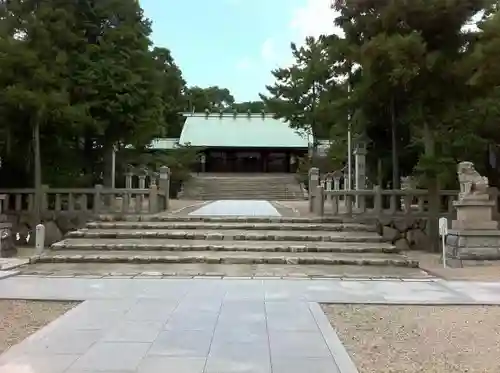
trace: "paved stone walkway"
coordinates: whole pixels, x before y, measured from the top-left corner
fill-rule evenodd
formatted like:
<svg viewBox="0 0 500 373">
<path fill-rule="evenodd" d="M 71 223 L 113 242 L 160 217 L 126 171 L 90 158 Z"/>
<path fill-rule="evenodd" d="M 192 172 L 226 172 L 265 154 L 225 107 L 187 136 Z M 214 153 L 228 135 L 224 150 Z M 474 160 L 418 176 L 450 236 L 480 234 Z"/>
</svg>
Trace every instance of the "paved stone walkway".
<svg viewBox="0 0 500 373">
<path fill-rule="evenodd" d="M 41 278 L 29 277 L 10 277 L 0 281 L 0 298 L 87 300 L 79 306 L 0 356 L 0 373 L 71 373 L 96 372 L 145 373 L 165 372 L 188 373 L 262 372 L 287 373 L 312 371 L 317 372 L 357 372 L 353 364 L 317 302 L 342 303 L 454 304 L 500 304 L 500 283 L 462 282 L 448 282 L 440 280 L 376 281 L 241 279 L 115 279 Z"/>
<path fill-rule="evenodd" d="M 437 304 L 500 304 L 500 283 L 470 282 L 449 282 L 432 279 L 366 280 L 298 279 L 290 280 L 266 278 L 245 279 L 233 277 L 221 279 L 198 277 L 192 279 L 86 278 L 64 278 L 28 276 L 18 276 L 0 280 L 0 299 L 83 300 L 80 305 L 0 356 L 0 373 L 208 373 L 357 373 L 357 370 L 318 303 Z M 197 215 L 225 215 L 280 216 L 279 212 L 267 201 L 217 201 L 203 206 L 190 214 Z"/>
<path fill-rule="evenodd" d="M 189 215 L 200 216 L 282 216 L 278 211 L 270 202 L 262 200 L 220 200 L 209 203 L 190 213 Z"/>
</svg>

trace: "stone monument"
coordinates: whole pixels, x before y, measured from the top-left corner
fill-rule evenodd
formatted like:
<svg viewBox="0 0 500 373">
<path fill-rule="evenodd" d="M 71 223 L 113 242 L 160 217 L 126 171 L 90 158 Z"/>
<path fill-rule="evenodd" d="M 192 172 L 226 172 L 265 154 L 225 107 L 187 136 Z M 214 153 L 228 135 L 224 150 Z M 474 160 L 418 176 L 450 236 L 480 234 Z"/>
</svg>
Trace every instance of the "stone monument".
<svg viewBox="0 0 500 373">
<path fill-rule="evenodd" d="M 452 221 L 452 228 L 448 231 L 447 244 L 448 256 L 460 259 L 468 259 L 489 260 L 500 259 L 500 232 L 497 221 L 493 220 L 493 209 L 496 208 L 496 201 L 491 200 L 488 191 L 489 186 L 487 178 L 482 176 L 476 171 L 472 162 L 462 162 L 458 164 L 457 172 L 460 185 L 460 191 L 458 200 L 453 203 L 457 211 L 457 219 Z"/>
<path fill-rule="evenodd" d="M 7 196 L 5 195 L 0 195 L 0 258 L 16 256 L 17 251 L 14 238 L 12 231 L 12 224 L 7 221 L 7 217 L 3 214 L 2 207 L 3 209 L 3 204 Z"/>
</svg>

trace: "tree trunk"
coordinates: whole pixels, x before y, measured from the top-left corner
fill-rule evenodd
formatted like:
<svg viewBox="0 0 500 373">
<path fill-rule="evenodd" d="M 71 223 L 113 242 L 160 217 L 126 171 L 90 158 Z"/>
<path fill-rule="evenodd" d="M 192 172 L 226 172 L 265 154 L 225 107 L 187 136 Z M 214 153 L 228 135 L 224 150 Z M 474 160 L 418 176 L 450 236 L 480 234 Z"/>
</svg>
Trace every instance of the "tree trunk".
<svg viewBox="0 0 500 373">
<path fill-rule="evenodd" d="M 113 156 L 113 146 L 109 144 L 105 144 L 103 148 L 103 186 L 107 188 L 111 188 L 113 183 L 112 182 L 112 178 Z"/>
<path fill-rule="evenodd" d="M 428 177 L 428 191 L 429 195 L 428 206 L 429 218 L 428 223 L 428 230 L 427 232 L 429 236 L 431 248 L 432 251 L 439 251 L 439 228 L 438 223 L 440 207 L 439 187 L 437 175 L 433 175 L 432 177 Z M 435 142 L 427 121 L 424 124 L 424 136 L 425 154 L 427 158 L 435 158 Z"/>
<path fill-rule="evenodd" d="M 391 103 L 391 131 L 392 153 L 392 189 L 400 189 L 399 163 L 398 152 L 397 129 L 396 123 L 395 106 L 395 100 L 392 96 Z"/>
<path fill-rule="evenodd" d="M 34 149 L 34 185 L 35 191 L 34 206 L 35 220 L 37 223 L 41 223 L 42 195 L 42 176 L 41 155 L 40 132 L 40 114 L 37 112 L 32 123 Z"/>
<path fill-rule="evenodd" d="M 383 165 L 382 160 L 380 157 L 377 161 L 377 183 L 379 187 L 383 188 Z"/>
</svg>

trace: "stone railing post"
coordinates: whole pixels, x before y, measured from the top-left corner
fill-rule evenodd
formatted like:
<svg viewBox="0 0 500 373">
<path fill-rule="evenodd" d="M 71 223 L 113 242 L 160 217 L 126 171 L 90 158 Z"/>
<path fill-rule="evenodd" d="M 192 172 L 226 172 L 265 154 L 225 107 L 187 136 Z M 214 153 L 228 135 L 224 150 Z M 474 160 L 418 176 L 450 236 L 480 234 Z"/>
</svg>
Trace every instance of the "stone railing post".
<svg viewBox="0 0 500 373">
<path fill-rule="evenodd" d="M 94 213 L 96 214 L 100 214 L 102 209 L 102 195 L 103 185 L 99 184 L 98 184 L 96 185 L 95 186 L 94 199 L 93 203 Z"/>
<path fill-rule="evenodd" d="M 158 200 L 158 187 L 155 185 L 151 185 L 149 189 L 149 212 L 153 214 L 158 213 L 160 208 Z"/>
<path fill-rule="evenodd" d="M 333 175 L 333 188 L 335 191 L 339 191 L 340 189 L 340 181 L 342 177 L 342 173 L 338 172 L 340 173 L 335 172 Z"/>
<path fill-rule="evenodd" d="M 169 167 L 165 166 L 161 166 L 159 172 L 159 189 L 165 194 L 165 198 L 164 205 L 160 206 L 160 210 L 164 210 L 164 211 L 168 210 L 169 206 L 170 181 L 170 171 Z"/>
<path fill-rule="evenodd" d="M 145 189 L 146 187 L 146 176 L 145 174 L 141 174 L 138 176 L 139 182 L 138 188 L 141 189 Z"/>
<path fill-rule="evenodd" d="M 313 210 L 316 215 L 323 216 L 324 214 L 324 202 L 325 200 L 324 189 L 322 186 L 318 185 L 315 190 L 315 196 Z"/>
<path fill-rule="evenodd" d="M 380 216 L 382 213 L 382 197 L 381 188 L 379 185 L 375 185 L 373 189 L 374 193 L 374 212 L 376 216 Z"/>
<path fill-rule="evenodd" d="M 133 173 L 129 171 L 125 173 L 125 188 L 128 189 L 132 189 L 132 183 Z"/>
<path fill-rule="evenodd" d="M 366 157 L 367 151 L 365 146 L 360 144 L 354 151 L 355 157 L 355 190 L 364 190 L 366 187 Z M 357 208 L 363 210 L 364 210 L 365 201 L 365 197 L 360 195 L 356 195 L 355 202 Z"/>
<path fill-rule="evenodd" d="M 493 209 L 493 219 L 495 220 L 499 220 L 500 214 L 499 215 L 498 202 L 499 192 L 498 188 L 494 187 L 488 187 L 488 193 L 490 200 L 495 202 L 495 205 Z"/>
<path fill-rule="evenodd" d="M 309 170 L 308 177 L 309 202 L 309 211 L 312 212 L 314 211 L 313 201 L 317 186 L 319 186 L 319 169 L 314 167 Z"/>
</svg>

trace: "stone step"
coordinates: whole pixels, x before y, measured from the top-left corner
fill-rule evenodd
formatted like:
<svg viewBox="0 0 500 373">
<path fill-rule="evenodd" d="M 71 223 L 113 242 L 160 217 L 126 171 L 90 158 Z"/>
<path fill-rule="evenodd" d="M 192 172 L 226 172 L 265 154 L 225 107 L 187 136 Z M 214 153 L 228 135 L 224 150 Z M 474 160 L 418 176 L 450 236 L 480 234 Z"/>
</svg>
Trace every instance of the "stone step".
<svg viewBox="0 0 500 373">
<path fill-rule="evenodd" d="M 289 231 L 256 231 L 250 232 L 235 230 L 202 230 L 200 229 L 188 231 L 178 230 L 167 230 L 157 229 L 149 230 L 143 229 L 139 230 L 121 229 L 82 229 L 77 231 L 69 232 L 66 237 L 71 238 L 114 238 L 118 239 L 139 238 L 182 240 L 236 241 L 282 241 L 337 242 L 364 242 L 368 243 L 379 242 L 383 242 L 383 238 L 373 232 L 331 232 L 313 231 L 308 233 Z"/>
<path fill-rule="evenodd" d="M 226 199 L 237 200 L 255 200 L 256 198 L 255 196 L 227 195 L 211 195 L 189 194 L 184 196 L 180 199 L 194 199 L 202 201 L 209 201 Z M 258 196 L 266 200 L 275 201 L 300 201 L 305 200 L 303 196 L 294 196 L 290 195 L 286 196 L 264 196 L 261 194 Z"/>
<path fill-rule="evenodd" d="M 37 258 L 33 258 L 33 262 L 52 263 L 83 263 L 87 262 L 98 263 L 198 263 L 225 264 L 265 264 L 288 265 L 344 265 L 389 266 L 418 268 L 418 262 L 397 254 L 373 254 L 319 253 L 288 253 L 281 255 L 271 252 L 250 253 L 235 251 L 222 252 L 212 251 L 175 252 L 175 253 L 151 251 L 136 251 L 132 252 L 112 251 L 104 253 L 98 250 L 92 250 L 76 252 L 63 250 L 64 251 L 45 254 Z"/>
<path fill-rule="evenodd" d="M 227 199 L 236 200 L 249 199 L 254 200 L 261 199 L 270 201 L 274 201 L 287 200 L 292 198 L 301 197 L 303 200 L 303 194 L 300 195 L 291 193 L 287 194 L 277 194 L 261 193 L 261 192 L 253 194 L 249 193 L 232 192 L 222 193 L 221 192 L 211 193 L 202 192 L 195 194 L 206 199 L 221 200 Z"/>
<path fill-rule="evenodd" d="M 392 279 L 397 280 L 406 279 L 433 280 L 432 276 L 418 268 L 383 266 L 335 265 L 296 265 L 250 264 L 235 264 L 231 265 L 221 264 L 193 263 L 97 263 L 39 263 L 20 268 L 21 276 L 32 276 L 98 278 L 123 278 L 168 279 L 201 276 L 242 280 L 252 278 L 266 278 L 315 279 L 319 278 L 354 279 Z"/>
<path fill-rule="evenodd" d="M 185 222 L 93 222 L 85 224 L 87 228 L 98 229 L 173 229 L 192 230 L 205 229 L 242 230 L 253 231 L 257 230 L 288 231 L 315 231 L 338 232 L 375 232 L 377 227 L 364 224 L 346 223 L 348 224 L 328 223 L 236 223 L 227 223 L 191 222 Z"/>
<path fill-rule="evenodd" d="M 123 216 L 109 215 L 99 215 L 99 221 L 104 222 L 119 222 L 123 221 L 132 222 L 195 222 L 218 223 L 299 223 L 311 224 L 328 223 L 346 223 L 359 222 L 359 220 L 339 216 L 321 217 L 294 217 L 272 216 L 199 216 L 191 215 L 187 216 L 175 215 L 127 215 Z"/>
<path fill-rule="evenodd" d="M 392 245 L 382 242 L 365 243 L 333 242 L 259 241 L 227 241 L 193 240 L 182 239 L 169 241 L 160 239 L 140 238 L 117 239 L 107 238 L 86 239 L 84 238 L 69 238 L 51 245 L 51 250 L 117 250 L 121 251 L 140 250 L 163 251 L 226 251 L 251 252 L 337 252 L 362 253 L 370 252 L 383 253 L 396 253 L 400 250 Z"/>
</svg>

